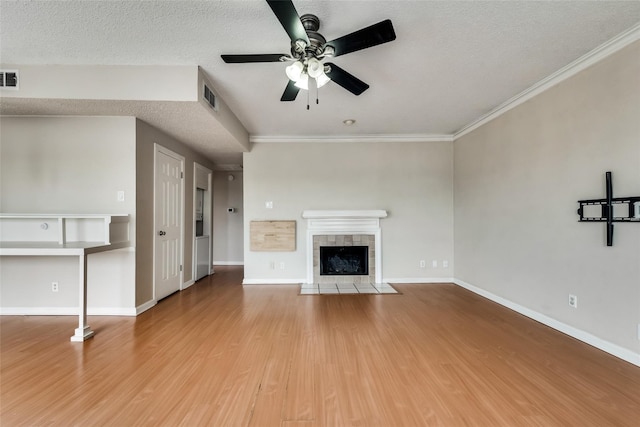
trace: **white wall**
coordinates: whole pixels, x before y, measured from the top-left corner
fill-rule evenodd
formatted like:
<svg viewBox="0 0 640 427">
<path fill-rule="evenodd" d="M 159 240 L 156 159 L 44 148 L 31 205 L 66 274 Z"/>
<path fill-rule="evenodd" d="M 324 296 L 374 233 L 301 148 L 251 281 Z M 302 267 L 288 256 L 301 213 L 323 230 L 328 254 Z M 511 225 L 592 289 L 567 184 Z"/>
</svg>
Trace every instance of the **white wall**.
<svg viewBox="0 0 640 427">
<path fill-rule="evenodd" d="M 346 143 L 342 144 L 296 143 L 255 144 L 251 152 L 244 154 L 244 241 L 245 279 L 253 281 L 306 281 L 306 222 L 301 217 L 302 211 L 310 209 L 386 209 L 390 216 L 381 220 L 382 236 L 383 280 L 418 281 L 436 278 L 452 278 L 453 269 L 453 144 L 449 142 L 436 142 L 404 143 Z M 249 225 L 251 220 L 297 220 L 296 252 L 250 252 L 249 237 Z M 265 201 L 273 201 L 273 209 L 265 209 Z M 431 260 L 439 260 L 439 268 L 431 268 Z M 426 268 L 419 268 L 419 260 L 427 260 Z M 443 259 L 449 261 L 449 268 L 441 268 Z M 277 269 L 269 268 L 272 261 L 276 263 Z M 279 268 L 281 262 L 285 262 L 285 270 Z"/>
<path fill-rule="evenodd" d="M 5 213 L 84 213 L 131 214 L 131 236 L 135 242 L 135 119 L 126 117 L 1 117 L 0 122 L 0 210 Z M 78 271 L 76 259 L 56 257 L 0 257 L 0 292 L 2 308 L 37 307 L 61 308 L 77 307 Z M 88 259 L 88 310 L 131 311 L 134 307 L 134 274 L 135 264 L 133 248 L 91 255 Z M 52 281 L 59 281 L 59 293 L 51 293 Z M 125 191 L 125 202 L 117 202 L 117 191 Z"/>
<path fill-rule="evenodd" d="M 243 173 L 239 171 L 226 172 L 216 171 L 213 176 L 213 265 L 240 265 L 244 263 L 243 248 L 244 244 L 243 231 Z M 235 208 L 237 212 L 229 213 L 227 208 Z M 228 180 L 230 175 L 234 176 L 234 180 Z"/>
<path fill-rule="evenodd" d="M 577 223 L 577 200 L 605 197 L 604 172 L 612 170 L 614 196 L 640 196 L 640 43 L 636 43 L 523 104 L 465 136 L 455 142 L 455 277 L 506 300 L 576 329 L 625 350 L 640 354 L 640 224 L 615 224 L 614 247 L 606 247 L 605 225 L 595 223 Z M 578 309 L 568 307 L 568 297 L 570 293 L 578 296 Z"/>
</svg>

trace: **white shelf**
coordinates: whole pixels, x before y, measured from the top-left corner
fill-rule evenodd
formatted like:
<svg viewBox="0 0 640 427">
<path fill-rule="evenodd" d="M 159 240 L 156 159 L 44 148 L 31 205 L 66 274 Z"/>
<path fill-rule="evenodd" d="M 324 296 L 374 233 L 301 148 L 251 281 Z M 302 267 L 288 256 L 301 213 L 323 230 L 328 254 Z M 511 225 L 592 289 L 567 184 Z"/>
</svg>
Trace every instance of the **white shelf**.
<svg viewBox="0 0 640 427">
<path fill-rule="evenodd" d="M 129 215 L 123 214 L 62 214 L 30 213 L 26 214 L 6 213 L 0 213 L 0 242 L 56 242 L 60 244 L 65 244 L 71 242 L 100 242 L 107 244 L 126 242 L 130 241 L 129 232 Z"/>
</svg>

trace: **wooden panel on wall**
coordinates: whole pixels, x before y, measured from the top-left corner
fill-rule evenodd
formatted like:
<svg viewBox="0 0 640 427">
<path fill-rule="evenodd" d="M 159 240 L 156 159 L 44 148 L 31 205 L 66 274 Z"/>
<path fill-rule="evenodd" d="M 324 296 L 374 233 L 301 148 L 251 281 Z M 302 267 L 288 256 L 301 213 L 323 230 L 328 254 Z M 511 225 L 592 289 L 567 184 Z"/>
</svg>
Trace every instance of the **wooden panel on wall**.
<svg viewBox="0 0 640 427">
<path fill-rule="evenodd" d="M 250 221 L 250 251 L 296 251 L 296 220 L 277 220 L 275 221 Z"/>
</svg>

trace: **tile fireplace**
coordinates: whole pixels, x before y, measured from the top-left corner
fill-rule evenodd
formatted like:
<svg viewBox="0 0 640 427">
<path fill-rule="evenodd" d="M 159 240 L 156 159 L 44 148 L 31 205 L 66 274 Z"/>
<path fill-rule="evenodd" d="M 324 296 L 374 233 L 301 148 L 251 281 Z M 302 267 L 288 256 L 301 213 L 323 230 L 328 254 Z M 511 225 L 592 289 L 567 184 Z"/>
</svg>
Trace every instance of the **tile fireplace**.
<svg viewBox="0 0 640 427">
<path fill-rule="evenodd" d="M 307 221 L 307 284 L 343 284 L 347 283 L 362 284 L 366 283 L 377 284 L 382 284 L 382 260 L 380 219 L 387 217 L 387 212 L 383 210 L 305 210 L 302 215 Z M 334 259 L 333 267 L 322 270 L 321 251 Z"/>
</svg>

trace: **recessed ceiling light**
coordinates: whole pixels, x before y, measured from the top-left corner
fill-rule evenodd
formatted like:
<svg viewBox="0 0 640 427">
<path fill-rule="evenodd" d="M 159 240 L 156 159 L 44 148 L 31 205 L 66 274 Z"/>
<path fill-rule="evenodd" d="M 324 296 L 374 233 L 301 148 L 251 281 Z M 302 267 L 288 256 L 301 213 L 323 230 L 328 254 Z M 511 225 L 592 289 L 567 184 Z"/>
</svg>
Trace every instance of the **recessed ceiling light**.
<svg viewBox="0 0 640 427">
<path fill-rule="evenodd" d="M 354 119 L 347 119 L 343 121 L 343 124 L 347 126 L 351 126 L 351 125 L 355 124 L 356 120 Z"/>
</svg>

